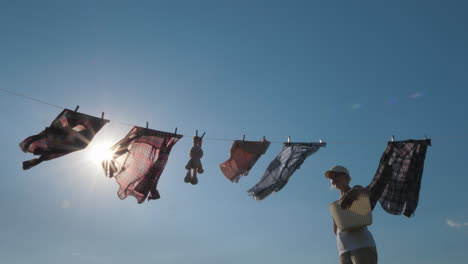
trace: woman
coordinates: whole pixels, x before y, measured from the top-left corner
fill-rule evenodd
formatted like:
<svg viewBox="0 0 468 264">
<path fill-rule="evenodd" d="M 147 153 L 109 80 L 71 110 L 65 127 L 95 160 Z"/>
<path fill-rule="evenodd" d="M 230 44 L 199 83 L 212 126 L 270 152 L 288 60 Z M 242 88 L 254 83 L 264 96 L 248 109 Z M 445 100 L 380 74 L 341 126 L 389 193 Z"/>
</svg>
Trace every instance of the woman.
<svg viewBox="0 0 468 264">
<path fill-rule="evenodd" d="M 357 230 L 349 231 L 342 231 L 338 229 L 334 221 L 334 231 L 336 235 L 338 251 L 339 251 L 339 264 L 377 264 L 377 252 L 375 242 L 372 235 L 366 227 Z M 354 200 L 361 194 L 368 194 L 368 190 L 360 186 L 350 187 L 351 178 L 347 169 L 342 166 L 336 166 L 325 172 L 325 177 L 330 179 L 333 186 L 340 191 L 341 197 L 340 199 L 342 208 L 346 209 L 350 207 Z"/>
</svg>

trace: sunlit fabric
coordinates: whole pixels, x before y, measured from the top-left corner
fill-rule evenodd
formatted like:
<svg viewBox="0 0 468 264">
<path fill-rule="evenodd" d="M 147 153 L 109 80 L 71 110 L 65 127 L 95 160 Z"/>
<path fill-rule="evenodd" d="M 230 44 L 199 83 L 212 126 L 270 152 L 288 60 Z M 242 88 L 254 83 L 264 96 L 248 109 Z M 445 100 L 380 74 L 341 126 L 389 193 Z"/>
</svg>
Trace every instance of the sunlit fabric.
<svg viewBox="0 0 468 264">
<path fill-rule="evenodd" d="M 177 134 L 159 131 L 138 127 L 133 127 L 129 133 L 121 140 L 112 147 L 114 154 L 113 158 L 109 161 L 105 160 L 102 164 L 107 177 L 114 177 L 120 186 L 118 193 L 119 199 L 124 199 L 131 195 L 135 197 L 139 203 L 143 203 L 146 199 L 151 200 L 159 199 L 160 195 L 157 189 L 157 185 L 160 177 L 166 165 L 171 149 L 182 136 Z"/>
<path fill-rule="evenodd" d="M 40 133 L 36 135 L 27 138 L 19 144 L 21 149 L 25 152 L 30 152 L 41 157 L 23 162 L 23 169 L 26 170 L 37 165 L 43 161 L 60 157 L 72 152 L 86 148 L 98 131 L 109 121 L 101 118 L 95 117 L 80 113 L 71 110 L 65 109 L 53 120 L 52 124 Z"/>
<path fill-rule="evenodd" d="M 247 192 L 256 200 L 261 200 L 265 198 L 273 192 L 277 192 L 285 186 L 295 171 L 300 168 L 301 165 L 307 157 L 318 151 L 322 147 L 326 145 L 323 143 L 284 143 L 282 150 L 268 166 L 264 174 L 258 183 Z"/>
<path fill-rule="evenodd" d="M 258 141 L 250 141 L 236 140 L 233 144 L 230 151 L 231 155 L 229 159 L 220 165 L 220 168 L 223 173 L 230 181 L 234 182 L 238 182 L 242 175 L 247 176 L 250 169 L 254 166 L 256 162 L 267 150 L 270 144 L 270 142 L 266 140 Z"/>
<path fill-rule="evenodd" d="M 399 215 L 403 214 L 408 217 L 413 215 L 418 203 L 424 164 L 427 148 L 431 144 L 431 140 L 408 140 L 402 141 L 389 142 L 381 158 L 379 166 L 375 175 L 371 183 L 368 187 L 371 194 L 371 204 L 373 209 L 379 200 L 382 207 L 389 214 Z"/>
</svg>

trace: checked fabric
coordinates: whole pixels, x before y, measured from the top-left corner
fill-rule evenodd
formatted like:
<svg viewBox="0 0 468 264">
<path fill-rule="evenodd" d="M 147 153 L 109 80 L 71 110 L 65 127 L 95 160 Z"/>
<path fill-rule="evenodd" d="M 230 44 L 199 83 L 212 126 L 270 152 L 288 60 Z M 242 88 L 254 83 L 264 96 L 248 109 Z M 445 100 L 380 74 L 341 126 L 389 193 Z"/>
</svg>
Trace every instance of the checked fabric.
<svg viewBox="0 0 468 264">
<path fill-rule="evenodd" d="M 133 127 L 126 136 L 112 147 L 113 157 L 111 160 L 101 162 L 107 177 L 114 177 L 118 183 L 120 187 L 117 193 L 120 199 L 124 199 L 129 196 L 133 196 L 137 199 L 138 203 L 143 203 L 146 199 L 151 200 L 159 199 L 160 195 L 157 189 L 158 182 L 168 160 L 169 155 L 172 148 L 182 136 L 177 134 L 165 132 L 139 127 Z"/>
<path fill-rule="evenodd" d="M 374 208 L 378 200 L 383 209 L 390 214 L 399 215 L 403 214 L 408 217 L 412 216 L 418 204 L 425 157 L 428 146 L 431 146 L 431 142 L 428 138 L 427 140 L 412 140 L 389 142 L 381 158 L 379 166 L 371 183 L 367 187 L 370 191 L 372 208 Z"/>
<path fill-rule="evenodd" d="M 280 191 L 287 183 L 296 170 L 298 170 L 305 160 L 305 159 L 319 150 L 320 148 L 325 146 L 325 143 L 284 143 L 282 151 L 277 155 L 273 161 L 271 161 L 260 181 L 253 187 L 247 191 L 255 200 L 263 200 L 272 193 Z"/>
</svg>

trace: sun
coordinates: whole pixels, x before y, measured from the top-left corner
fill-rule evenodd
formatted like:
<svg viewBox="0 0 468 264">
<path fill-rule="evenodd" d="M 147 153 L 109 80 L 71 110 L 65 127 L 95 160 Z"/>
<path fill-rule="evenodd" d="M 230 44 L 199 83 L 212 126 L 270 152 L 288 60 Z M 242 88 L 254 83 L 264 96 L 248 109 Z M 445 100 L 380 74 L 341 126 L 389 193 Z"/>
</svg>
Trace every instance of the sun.
<svg viewBox="0 0 468 264">
<path fill-rule="evenodd" d="M 108 142 L 102 142 L 92 142 L 89 146 L 88 156 L 89 160 L 96 163 L 101 164 L 102 161 L 107 160 L 111 160 L 113 157 L 113 151 L 111 150 L 112 144 Z"/>
</svg>

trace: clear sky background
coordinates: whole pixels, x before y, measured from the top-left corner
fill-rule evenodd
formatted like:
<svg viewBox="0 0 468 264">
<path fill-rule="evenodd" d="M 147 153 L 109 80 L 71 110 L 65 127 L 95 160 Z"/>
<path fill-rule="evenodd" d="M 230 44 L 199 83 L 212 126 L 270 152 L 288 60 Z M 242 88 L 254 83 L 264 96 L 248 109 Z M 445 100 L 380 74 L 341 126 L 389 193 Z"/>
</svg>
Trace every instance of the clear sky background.
<svg viewBox="0 0 468 264">
<path fill-rule="evenodd" d="M 104 111 L 111 122 L 101 130 L 89 148 L 39 165 L 27 171 L 21 170 L 21 162 L 33 157 L 20 151 L 18 143 L 48 126 L 61 110 L 0 92 L 1 147 L 0 224 L 0 255 L 3 263 L 172 263 L 215 264 L 222 263 L 337 263 L 337 251 L 328 204 L 338 198 L 338 193 L 323 176 L 324 171 L 339 163 L 349 168 L 354 184 L 367 185 L 373 177 L 388 140 L 394 135 L 396 140 L 431 138 L 433 146 L 428 149 L 418 208 L 412 218 L 390 215 L 377 206 L 374 212 L 374 224 L 369 227 L 377 243 L 380 263 L 465 263 L 468 240 L 468 226 L 466 150 L 468 146 L 467 119 L 468 5 L 463 1 L 118 1 L 4 1 L 0 3 L 0 87 L 72 109 L 79 104 L 81 112 L 98 116 Z M 147 120 L 155 130 L 173 131 L 176 126 L 185 137 L 175 145 L 159 184 L 161 199 L 138 205 L 133 196 L 121 201 L 116 194 L 118 186 L 114 179 L 107 179 L 96 161 L 90 158 L 93 144 L 114 144 L 131 129 L 121 123 L 144 125 Z M 273 144 L 251 171 L 236 184 L 230 182 L 221 174 L 218 165 L 229 157 L 230 141 L 205 141 L 203 163 L 206 170 L 195 187 L 182 182 L 195 129 L 207 132 L 206 138 L 219 138 L 257 140 L 264 136 L 271 141 L 317 141 L 321 138 L 329 144 L 307 159 L 282 190 L 258 203 L 245 192 L 258 181 L 269 163 L 281 149 L 281 144 Z"/>
</svg>

